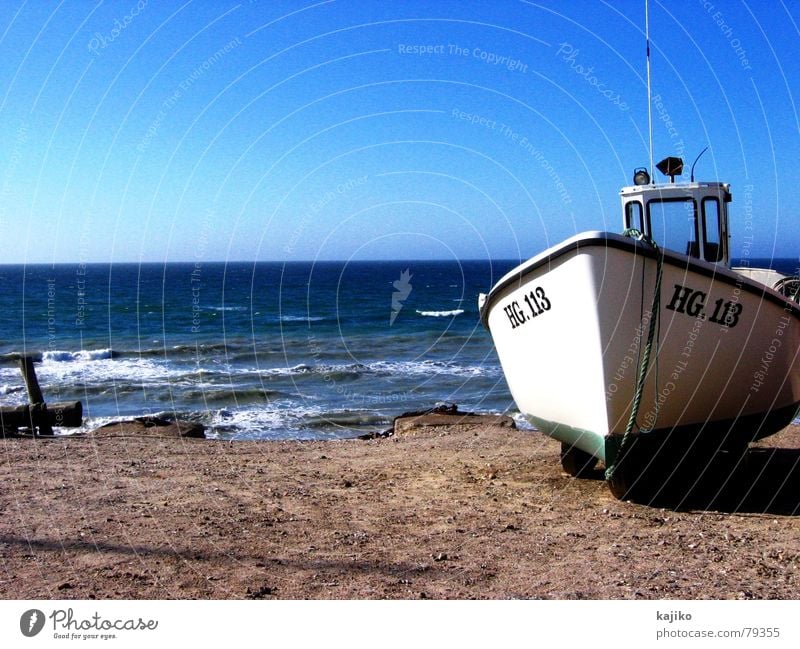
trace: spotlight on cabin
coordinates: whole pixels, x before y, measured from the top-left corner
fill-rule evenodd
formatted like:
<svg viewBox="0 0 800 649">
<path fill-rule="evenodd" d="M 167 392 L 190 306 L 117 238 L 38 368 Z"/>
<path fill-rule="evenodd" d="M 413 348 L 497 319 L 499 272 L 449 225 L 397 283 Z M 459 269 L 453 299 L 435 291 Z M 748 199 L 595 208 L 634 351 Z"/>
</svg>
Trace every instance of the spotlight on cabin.
<svg viewBox="0 0 800 649">
<path fill-rule="evenodd" d="M 637 168 L 634 170 L 633 183 L 638 186 L 650 184 L 651 180 L 650 176 L 646 168 Z"/>
<path fill-rule="evenodd" d="M 674 179 L 676 175 L 681 175 L 683 168 L 683 159 L 676 157 L 667 157 L 661 161 L 656 165 L 657 169 L 663 174 L 670 177 L 670 183 L 675 183 Z"/>
</svg>

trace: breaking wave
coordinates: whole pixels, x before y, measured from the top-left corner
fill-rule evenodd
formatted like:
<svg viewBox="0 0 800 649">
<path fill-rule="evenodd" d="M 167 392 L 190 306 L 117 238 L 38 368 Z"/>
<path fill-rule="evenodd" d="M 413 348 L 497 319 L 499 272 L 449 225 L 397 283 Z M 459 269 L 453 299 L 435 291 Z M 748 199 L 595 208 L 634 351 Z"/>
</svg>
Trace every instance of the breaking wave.
<svg viewBox="0 0 800 649">
<path fill-rule="evenodd" d="M 94 350 L 64 351 L 57 350 L 47 351 L 42 353 L 41 358 L 44 363 L 65 362 L 71 362 L 80 361 L 82 362 L 118 358 L 120 354 L 110 349 Z"/>
<path fill-rule="evenodd" d="M 422 316 L 429 317 L 452 317 L 460 315 L 464 313 L 464 309 L 455 309 L 453 310 L 431 311 L 425 311 L 417 310 L 416 313 Z"/>
</svg>

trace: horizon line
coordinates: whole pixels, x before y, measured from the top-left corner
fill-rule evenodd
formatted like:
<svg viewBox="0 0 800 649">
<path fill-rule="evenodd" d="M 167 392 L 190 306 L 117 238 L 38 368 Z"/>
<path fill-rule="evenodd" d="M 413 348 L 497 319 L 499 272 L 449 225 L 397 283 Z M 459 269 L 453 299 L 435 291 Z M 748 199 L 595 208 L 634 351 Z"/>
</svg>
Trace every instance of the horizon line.
<svg viewBox="0 0 800 649">
<path fill-rule="evenodd" d="M 517 261 L 524 260 L 531 257 L 517 259 L 512 257 L 492 258 L 464 258 L 455 259 L 451 258 L 367 259 L 340 259 L 276 260 L 202 260 L 138 261 L 75 261 L 43 262 L 39 261 L 27 262 L 0 262 L 0 267 L 17 266 L 93 266 L 114 264 L 139 265 L 154 265 L 177 264 L 195 265 L 218 264 L 250 264 L 269 263 L 282 264 L 347 263 L 406 263 L 439 262 L 510 261 Z"/>
</svg>

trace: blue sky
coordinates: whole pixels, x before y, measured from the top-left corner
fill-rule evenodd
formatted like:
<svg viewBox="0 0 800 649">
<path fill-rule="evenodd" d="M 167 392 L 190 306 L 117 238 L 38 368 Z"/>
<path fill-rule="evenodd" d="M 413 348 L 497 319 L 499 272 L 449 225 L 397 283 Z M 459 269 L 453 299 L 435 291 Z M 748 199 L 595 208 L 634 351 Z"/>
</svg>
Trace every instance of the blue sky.
<svg viewBox="0 0 800 649">
<path fill-rule="evenodd" d="M 477 2 L 285 1 L 4 1 L 0 7 L 0 231 L 6 263 L 241 260 L 526 258 L 576 232 L 593 229 L 621 230 L 618 189 L 630 181 L 634 167 L 648 165 L 643 1 Z M 711 147 L 696 168 L 699 179 L 731 182 L 733 190 L 732 223 L 734 255 L 750 235 L 752 256 L 796 256 L 798 251 L 796 158 L 800 151 L 800 117 L 795 95 L 800 87 L 800 2 L 688 1 L 650 4 L 655 158 L 682 154 L 689 164 L 705 146 Z M 745 232 L 745 210 L 753 213 L 753 230 Z"/>
</svg>

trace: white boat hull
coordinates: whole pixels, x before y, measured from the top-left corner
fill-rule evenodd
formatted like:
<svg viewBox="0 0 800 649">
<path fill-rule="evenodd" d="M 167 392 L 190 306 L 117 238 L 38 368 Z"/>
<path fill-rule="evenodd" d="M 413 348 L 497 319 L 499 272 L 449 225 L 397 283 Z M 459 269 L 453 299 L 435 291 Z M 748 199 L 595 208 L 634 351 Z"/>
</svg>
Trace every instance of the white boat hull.
<svg viewBox="0 0 800 649">
<path fill-rule="evenodd" d="M 657 268 L 656 253 L 644 244 L 619 235 L 595 232 L 578 235 L 526 262 L 498 282 L 482 305 L 482 319 L 491 332 L 511 393 L 524 416 L 539 429 L 612 465 L 630 417 L 642 353 L 647 343 Z M 720 447 L 744 447 L 750 441 L 775 433 L 793 420 L 800 405 L 800 309 L 778 293 L 732 271 L 665 250 L 656 334 L 634 432 L 690 447 L 699 435 Z"/>
</svg>

